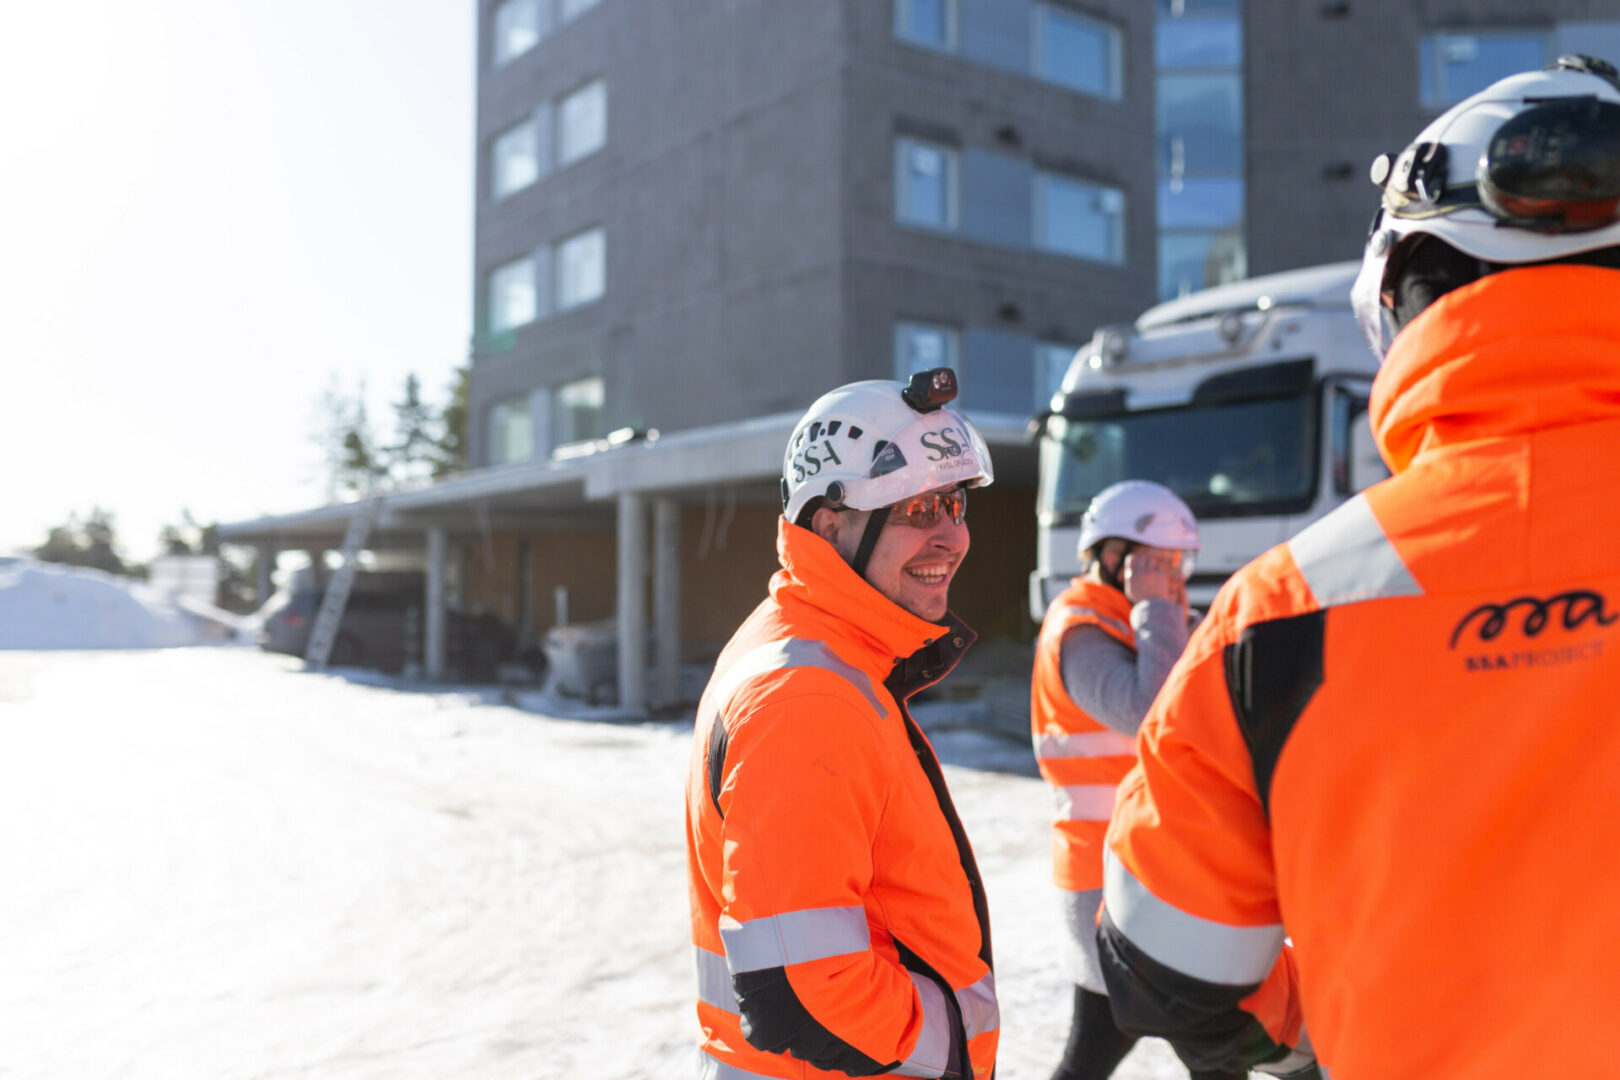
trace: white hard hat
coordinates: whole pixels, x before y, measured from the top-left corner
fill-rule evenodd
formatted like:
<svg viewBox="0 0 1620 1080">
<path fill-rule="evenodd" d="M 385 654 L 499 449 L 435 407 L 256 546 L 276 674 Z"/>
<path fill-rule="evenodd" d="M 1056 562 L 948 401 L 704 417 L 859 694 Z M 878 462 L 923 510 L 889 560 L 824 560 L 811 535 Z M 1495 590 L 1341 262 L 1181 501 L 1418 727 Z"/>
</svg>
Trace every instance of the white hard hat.
<svg viewBox="0 0 1620 1080">
<path fill-rule="evenodd" d="M 1196 519 L 1186 504 L 1167 487 L 1151 481 L 1127 480 L 1110 485 L 1093 498 L 1082 518 L 1078 550 L 1082 558 L 1097 543 L 1110 538 L 1120 538 L 1137 544 L 1174 550 L 1197 550 L 1200 546 Z"/>
<path fill-rule="evenodd" d="M 1404 256 L 1421 236 L 1433 236 L 1474 259 L 1500 264 L 1536 263 L 1620 245 L 1620 81 L 1613 66 L 1601 60 L 1569 54 L 1546 69 L 1507 77 L 1456 105 L 1426 127 L 1398 157 L 1382 156 L 1373 163 L 1372 179 L 1385 191 L 1352 292 L 1352 306 L 1375 352 L 1382 357 L 1394 335 L 1391 292 Z"/>
<path fill-rule="evenodd" d="M 824 496 L 833 506 L 871 511 L 947 485 L 986 486 L 994 480 L 988 449 L 973 425 L 960 412 L 943 406 L 956 396 L 955 374 L 947 367 L 914 374 L 909 383 L 881 380 L 857 382 L 837 388 L 816 400 L 795 427 L 784 454 L 781 490 L 785 517 L 792 523 L 811 499 Z"/>
</svg>

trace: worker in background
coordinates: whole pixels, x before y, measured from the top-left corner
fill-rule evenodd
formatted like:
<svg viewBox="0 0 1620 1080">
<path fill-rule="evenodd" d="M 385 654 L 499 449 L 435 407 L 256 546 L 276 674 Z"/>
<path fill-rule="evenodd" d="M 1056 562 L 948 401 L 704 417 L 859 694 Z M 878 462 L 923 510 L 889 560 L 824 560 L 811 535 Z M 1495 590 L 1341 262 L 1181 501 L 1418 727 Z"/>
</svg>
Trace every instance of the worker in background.
<svg viewBox="0 0 1620 1080">
<path fill-rule="evenodd" d="M 907 711 L 907 698 L 948 675 L 975 637 L 948 609 L 948 590 L 968 551 L 967 492 L 993 480 L 989 452 L 971 423 L 948 405 L 957 392 L 953 371 L 941 367 L 900 382 L 872 381 L 849 384 L 819 398 L 795 427 L 785 453 L 777 549 L 781 566 L 764 600 L 724 648 L 699 706 L 686 796 L 689 882 L 703 1078 L 898 1076 L 990 1080 L 999 1031 L 987 905 L 973 854 L 931 746 Z"/>
<path fill-rule="evenodd" d="M 1239 572 L 1223 589 L 1145 720 L 1108 836 L 1100 952 L 1115 1017 L 1125 1031 L 1161 1034 L 1201 1068 L 1253 1066 L 1281 1076 L 1316 1057 L 1334 1080 L 1615 1076 L 1610 1030 L 1620 992 L 1620 828 L 1614 797 L 1620 780 L 1620 501 L 1620 80 L 1607 62 L 1566 55 L 1548 69 L 1507 77 L 1442 114 L 1401 153 L 1374 163 L 1382 198 L 1351 299 L 1383 360 L 1369 407 L 1374 435 L 1393 474 Z"/>
<path fill-rule="evenodd" d="M 1169 489 L 1153 482 L 1133 480 L 1110 485 L 1092 500 L 1080 523 L 1079 554 L 1083 570 L 1048 608 L 1038 640 L 1033 674 L 1031 719 L 1035 753 L 1041 773 L 1054 788 L 1055 812 L 1052 833 L 1053 876 L 1060 895 L 1065 927 L 1065 962 L 1074 987 L 1072 1016 L 1066 1049 L 1052 1080 L 1106 1080 L 1137 1040 L 1119 1030 L 1111 1015 L 1096 946 L 1096 918 L 1102 897 L 1104 836 L 1114 804 L 1116 787 L 1135 760 L 1135 735 L 1154 698 L 1186 644 L 1190 627 L 1186 587 L 1199 545 L 1197 522 L 1187 505 Z M 1242 1077 L 1242 1072 L 1194 1072 L 1198 1078 Z"/>
</svg>

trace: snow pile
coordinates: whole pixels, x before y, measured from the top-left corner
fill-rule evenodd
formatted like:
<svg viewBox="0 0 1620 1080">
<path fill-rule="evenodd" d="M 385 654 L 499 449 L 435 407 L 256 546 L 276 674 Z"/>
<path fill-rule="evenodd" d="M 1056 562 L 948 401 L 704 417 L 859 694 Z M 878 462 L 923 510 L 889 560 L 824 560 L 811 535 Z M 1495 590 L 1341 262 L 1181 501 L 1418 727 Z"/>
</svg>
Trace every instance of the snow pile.
<svg viewBox="0 0 1620 1080">
<path fill-rule="evenodd" d="M 24 560 L 0 562 L 0 649 L 25 650 L 123 649 L 164 648 L 219 643 L 235 637 L 234 631 L 207 617 L 182 609 L 144 584 L 97 570 Z"/>
</svg>

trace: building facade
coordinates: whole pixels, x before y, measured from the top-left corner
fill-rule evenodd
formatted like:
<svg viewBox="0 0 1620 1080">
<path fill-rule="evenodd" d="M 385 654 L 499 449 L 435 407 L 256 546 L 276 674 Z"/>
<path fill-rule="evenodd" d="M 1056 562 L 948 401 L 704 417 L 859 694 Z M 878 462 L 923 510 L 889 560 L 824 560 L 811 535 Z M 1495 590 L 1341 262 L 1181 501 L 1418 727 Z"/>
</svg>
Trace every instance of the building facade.
<svg viewBox="0 0 1620 1080">
<path fill-rule="evenodd" d="M 691 643 L 720 638 L 764 592 L 778 511 L 771 446 L 812 399 L 837 384 L 947 364 L 958 370 L 963 408 L 988 434 L 997 484 L 974 499 L 974 553 L 952 597 L 967 620 L 989 635 L 1028 640 L 1024 580 L 1034 564 L 1034 454 L 1024 424 L 1048 400 L 1073 350 L 1103 324 L 1129 320 L 1158 300 L 1227 280 L 1358 256 L 1376 200 L 1366 168 L 1450 104 L 1504 75 L 1576 50 L 1620 60 L 1620 17 L 1611 0 L 865 0 L 478 0 L 477 181 L 467 476 L 395 502 L 394 525 L 440 528 L 460 602 L 493 610 L 535 639 L 552 624 L 556 586 L 573 587 L 572 619 L 616 616 L 634 630 L 651 558 L 687 597 L 662 625 Z M 279 543 L 269 521 L 233 526 L 237 539 Z M 643 515 L 660 521 L 649 556 Z"/>
</svg>

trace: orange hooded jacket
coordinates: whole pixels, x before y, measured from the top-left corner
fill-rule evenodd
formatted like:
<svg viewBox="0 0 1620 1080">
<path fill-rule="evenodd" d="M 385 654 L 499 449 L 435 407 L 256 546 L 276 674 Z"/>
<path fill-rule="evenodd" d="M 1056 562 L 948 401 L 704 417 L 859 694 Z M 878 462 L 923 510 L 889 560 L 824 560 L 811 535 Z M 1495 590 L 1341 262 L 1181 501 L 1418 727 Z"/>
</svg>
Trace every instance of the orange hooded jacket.
<svg viewBox="0 0 1620 1080">
<path fill-rule="evenodd" d="M 1094 626 L 1134 651 L 1137 643 L 1130 622 L 1132 604 L 1120 590 L 1083 578 L 1076 578 L 1048 607 L 1037 643 L 1032 680 L 1031 721 L 1035 754 L 1041 774 L 1055 789 L 1057 808 L 1051 837 L 1054 883 L 1061 889 L 1076 893 L 1102 888 L 1102 848 L 1118 785 L 1135 761 L 1133 738 L 1109 729 L 1076 705 L 1063 684 L 1062 643 L 1067 632 L 1081 626 Z"/>
<path fill-rule="evenodd" d="M 1445 296 L 1399 334 L 1375 384 L 1370 417 L 1393 476 L 1250 565 L 1225 587 L 1147 717 L 1109 834 L 1101 947 L 1112 1001 L 1124 1027 L 1170 1037 L 1190 1064 L 1251 1064 L 1297 1044 L 1302 1009 L 1318 1057 L 1336 1080 L 1612 1075 L 1617 1069 L 1607 1031 L 1620 997 L 1620 724 L 1620 271 L 1562 265 L 1501 272 Z M 1287 928 L 1294 961 L 1273 966 Z"/>
<path fill-rule="evenodd" d="M 905 709 L 906 698 L 947 674 L 974 638 L 952 615 L 940 626 L 906 613 L 862 580 L 823 539 L 784 520 L 778 529 L 779 570 L 763 602 L 724 648 L 699 707 L 686 796 L 690 901 L 699 988 L 697 1008 L 704 1076 L 725 1080 L 877 1074 L 990 1078 L 999 1034 L 987 908 L 974 859 L 932 749 Z"/>
</svg>

